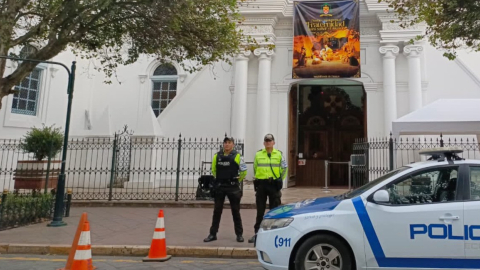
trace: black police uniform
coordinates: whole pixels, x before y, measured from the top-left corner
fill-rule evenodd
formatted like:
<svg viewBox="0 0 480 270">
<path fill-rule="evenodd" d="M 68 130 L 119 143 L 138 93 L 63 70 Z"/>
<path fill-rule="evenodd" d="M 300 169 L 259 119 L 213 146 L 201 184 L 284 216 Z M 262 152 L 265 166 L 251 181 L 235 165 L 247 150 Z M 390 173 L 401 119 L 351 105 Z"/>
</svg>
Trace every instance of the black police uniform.
<svg viewBox="0 0 480 270">
<path fill-rule="evenodd" d="M 237 241 L 243 242 L 243 229 L 240 211 L 240 201 L 242 196 L 242 192 L 240 188 L 238 179 L 239 175 L 239 165 L 234 161 L 238 153 L 233 150 L 229 155 L 225 156 L 223 152 L 217 153 L 216 168 L 216 187 L 214 193 L 214 212 L 212 221 L 212 225 L 210 229 L 210 235 L 203 241 L 208 242 L 216 240 L 216 234 L 217 234 L 225 200 L 225 196 L 227 196 L 229 200 L 234 223 L 235 234 L 237 235 Z"/>
</svg>

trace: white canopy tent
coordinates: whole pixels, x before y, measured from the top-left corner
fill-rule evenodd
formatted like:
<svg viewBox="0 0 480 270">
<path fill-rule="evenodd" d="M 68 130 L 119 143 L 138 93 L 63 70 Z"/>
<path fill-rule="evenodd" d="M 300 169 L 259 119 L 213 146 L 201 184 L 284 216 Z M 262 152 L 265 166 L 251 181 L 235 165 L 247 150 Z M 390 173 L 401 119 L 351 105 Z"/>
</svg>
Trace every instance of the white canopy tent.
<svg viewBox="0 0 480 270">
<path fill-rule="evenodd" d="M 480 136 L 480 99 L 441 99 L 427 105 L 422 108 L 393 121 L 392 126 L 392 134 L 395 139 L 402 135 L 441 135 L 439 133 L 453 135 L 476 135 L 478 140 Z"/>
</svg>

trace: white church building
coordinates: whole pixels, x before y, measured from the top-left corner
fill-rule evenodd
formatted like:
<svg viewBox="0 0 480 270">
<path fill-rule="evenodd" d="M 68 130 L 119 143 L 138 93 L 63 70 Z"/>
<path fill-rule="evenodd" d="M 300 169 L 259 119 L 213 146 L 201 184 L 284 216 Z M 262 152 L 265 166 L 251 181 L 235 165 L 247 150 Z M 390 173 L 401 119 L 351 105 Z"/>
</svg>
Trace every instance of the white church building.
<svg viewBox="0 0 480 270">
<path fill-rule="evenodd" d="M 376 0 L 360 0 L 360 48 L 361 78 L 292 79 L 293 29 L 293 0 L 258 0 L 254 3 L 259 8 L 243 8 L 242 13 L 246 19 L 241 27 L 246 34 L 260 38 L 267 36 L 275 48 L 271 50 L 261 48 L 239 54 L 232 61 L 233 65 L 218 63 L 191 74 L 183 70 L 178 63 L 162 65 L 153 58 L 142 57 L 135 64 L 119 67 L 111 85 L 104 83 L 105 75 L 94 70 L 95 61 L 77 59 L 73 53 L 67 51 L 51 59 L 68 65 L 77 60 L 77 66 L 70 133 L 71 137 L 103 137 L 112 135 L 126 125 L 138 136 L 176 138 L 180 135 L 189 138 L 222 138 L 226 133 L 245 142 L 245 161 L 252 162 L 256 151 L 263 147 L 263 136 L 271 132 L 277 141 L 275 147 L 282 151 L 288 160 L 290 170 L 294 172 L 298 158 L 311 158 L 312 170 L 323 164 L 323 160 L 348 161 L 354 140 L 358 138 L 390 136 L 393 121 L 440 99 L 480 99 L 480 54 L 461 52 L 456 60 L 450 61 L 426 42 L 410 45 L 408 41 L 424 32 L 424 26 L 418 25 L 405 30 L 391 20 L 395 18 L 387 11 L 387 5 Z M 21 138 L 32 126 L 51 125 L 64 127 L 67 107 L 67 72 L 58 66 L 41 64 L 22 84 L 22 89 L 31 94 L 5 97 L 0 115 L 0 139 Z M 16 67 L 10 62 L 6 72 L 10 72 Z M 318 185 L 304 181 L 303 185 Z"/>
</svg>

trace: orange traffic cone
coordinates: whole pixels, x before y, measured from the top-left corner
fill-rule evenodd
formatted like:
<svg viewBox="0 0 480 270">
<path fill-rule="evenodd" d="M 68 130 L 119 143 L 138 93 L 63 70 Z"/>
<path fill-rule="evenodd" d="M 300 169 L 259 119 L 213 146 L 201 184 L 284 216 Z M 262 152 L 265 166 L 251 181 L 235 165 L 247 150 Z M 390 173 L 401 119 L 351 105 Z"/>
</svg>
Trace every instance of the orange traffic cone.
<svg viewBox="0 0 480 270">
<path fill-rule="evenodd" d="M 88 213 L 84 212 L 81 217 L 78 224 L 76 233 L 75 234 L 71 249 L 70 250 L 68 259 L 65 267 L 57 270 L 72 270 L 73 261 L 77 250 L 77 246 L 79 245 L 79 241 L 80 237 L 82 234 L 84 226 L 84 224 L 88 219 L 87 214 Z"/>
<path fill-rule="evenodd" d="M 91 242 L 89 222 L 85 221 L 83 225 L 82 231 L 79 239 L 72 265 L 72 270 L 93 270 L 94 268 L 92 264 Z"/>
<path fill-rule="evenodd" d="M 151 245 L 148 256 L 143 259 L 143 262 L 161 262 L 169 260 L 171 257 L 171 255 L 167 255 L 166 246 L 165 234 L 164 221 L 164 217 L 163 210 L 160 210 L 158 216 Z"/>
</svg>

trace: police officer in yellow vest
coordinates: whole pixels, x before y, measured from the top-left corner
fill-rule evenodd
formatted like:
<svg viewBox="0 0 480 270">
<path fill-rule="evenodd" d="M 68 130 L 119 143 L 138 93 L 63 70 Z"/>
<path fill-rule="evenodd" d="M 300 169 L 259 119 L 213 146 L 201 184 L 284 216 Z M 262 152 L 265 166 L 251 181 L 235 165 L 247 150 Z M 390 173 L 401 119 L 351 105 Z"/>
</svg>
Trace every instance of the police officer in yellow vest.
<svg viewBox="0 0 480 270">
<path fill-rule="evenodd" d="M 257 211 L 256 222 L 254 226 L 255 231 L 255 235 L 249 239 L 249 243 L 255 242 L 256 235 L 259 229 L 262 220 L 265 213 L 267 196 L 269 199 L 269 210 L 281 205 L 281 190 L 283 186 L 283 181 L 287 174 L 287 164 L 283 155 L 282 152 L 274 148 L 275 142 L 273 134 L 267 134 L 264 138 L 264 143 L 265 149 L 260 150 L 256 153 L 254 161 L 254 170 L 255 176 L 254 185 L 256 193 L 256 205 Z"/>
<path fill-rule="evenodd" d="M 212 220 L 212 225 L 208 237 L 204 239 L 204 242 L 209 242 L 217 240 L 217 234 L 224 204 L 225 198 L 227 195 L 229 201 L 234 222 L 234 228 L 237 238 L 235 239 L 239 242 L 244 242 L 242 222 L 240 212 L 240 201 L 242 196 L 242 192 L 240 188 L 240 183 L 245 177 L 247 173 L 247 167 L 241 155 L 233 149 L 234 147 L 234 139 L 231 137 L 225 137 L 223 143 L 223 150 L 214 155 L 212 163 L 212 172 L 215 177 L 214 212 Z"/>
</svg>

